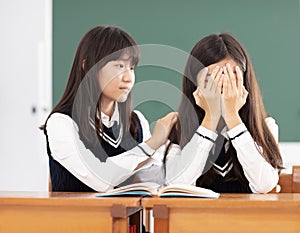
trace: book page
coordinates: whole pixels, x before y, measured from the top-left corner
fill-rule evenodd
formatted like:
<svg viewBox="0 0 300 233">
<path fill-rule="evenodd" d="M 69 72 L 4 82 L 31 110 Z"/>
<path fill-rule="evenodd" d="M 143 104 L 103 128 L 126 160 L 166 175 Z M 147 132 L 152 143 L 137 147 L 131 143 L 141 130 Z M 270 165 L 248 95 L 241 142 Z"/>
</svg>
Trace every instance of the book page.
<svg viewBox="0 0 300 233">
<path fill-rule="evenodd" d="M 193 197 L 193 196 L 217 198 L 219 197 L 219 193 L 217 193 L 209 189 L 207 189 L 190 185 L 182 184 L 173 184 L 160 189 L 158 195 L 161 196 L 189 196 Z"/>
<path fill-rule="evenodd" d="M 145 182 L 143 183 L 136 183 L 120 187 L 106 192 L 106 194 L 113 194 L 120 193 L 120 194 L 125 192 L 136 191 L 143 191 L 148 192 L 154 195 L 157 194 L 157 191 L 160 186 L 160 185 L 155 183 L 149 182 Z"/>
</svg>

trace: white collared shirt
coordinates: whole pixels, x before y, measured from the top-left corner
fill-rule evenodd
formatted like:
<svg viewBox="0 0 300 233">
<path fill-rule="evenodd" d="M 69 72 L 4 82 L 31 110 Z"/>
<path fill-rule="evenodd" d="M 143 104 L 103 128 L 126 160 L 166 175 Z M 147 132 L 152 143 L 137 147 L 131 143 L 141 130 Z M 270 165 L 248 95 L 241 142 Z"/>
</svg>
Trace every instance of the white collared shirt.
<svg viewBox="0 0 300 233">
<path fill-rule="evenodd" d="M 118 185 L 131 176 L 135 175 L 140 181 L 151 181 L 168 184 L 175 183 L 195 184 L 196 179 L 201 175 L 210 151 L 214 144 L 213 142 L 202 137 L 195 133 L 188 144 L 182 149 L 177 145 L 172 145 L 167 157 L 166 168 L 166 180 L 162 180 L 162 159 L 165 152 L 165 145 L 158 149 L 156 152 L 144 142 L 128 151 L 116 156 L 107 158 L 106 162 L 102 162 L 96 159 L 92 152 L 86 149 L 86 153 L 93 161 L 93 169 L 90 168 L 82 159 L 76 143 L 82 143 L 78 146 L 85 149 L 83 144 L 79 139 L 78 127 L 73 120 L 69 116 L 59 113 L 54 113 L 48 120 L 46 128 L 52 157 L 56 160 L 76 177 L 91 188 L 97 191 L 104 192 Z M 237 152 L 237 156 L 243 168 L 245 175 L 249 182 L 249 186 L 254 193 L 264 193 L 273 189 L 276 185 L 278 181 L 278 173 L 261 155 L 258 151 L 251 135 L 247 132 L 238 137 L 233 141 L 233 145 Z M 93 172 L 94 169 L 106 171 L 110 171 L 111 164 L 117 164 L 122 170 L 122 174 L 119 172 L 110 172 L 110 182 L 105 181 Z M 151 136 L 148 122 L 140 111 L 135 111 L 139 118 L 143 131 L 143 141 L 148 140 Z M 273 118 L 267 118 L 266 121 L 275 139 L 278 139 L 278 127 Z M 199 125 L 197 132 L 214 140 L 217 138 L 217 134 Z M 244 124 L 241 124 L 227 132 L 229 137 L 233 137 L 246 128 Z M 110 122 L 118 120 L 118 108 L 115 109 Z M 138 164 L 148 159 L 148 160 L 142 168 L 135 170 Z M 104 114 L 101 114 L 102 121 L 107 123 Z M 150 159 L 141 149 L 140 146 L 148 154 L 152 155 Z M 113 124 L 106 124 L 107 127 Z"/>
<path fill-rule="evenodd" d="M 110 117 L 104 113 L 102 111 L 101 114 L 101 120 L 104 125 L 108 128 L 112 127 L 115 123 L 119 124 L 119 111 L 117 102 L 114 106 L 114 110 L 111 117 Z M 99 114 L 97 114 L 98 116 L 99 118 Z"/>
<path fill-rule="evenodd" d="M 50 116 L 47 122 L 46 128 L 52 157 L 62 165 L 78 179 L 93 189 L 97 191 L 103 192 L 111 189 L 136 173 L 135 169 L 138 164 L 149 158 L 139 147 L 135 147 L 132 149 L 114 157 L 109 157 L 104 163 L 98 160 L 89 149 L 86 149 L 83 143 L 79 138 L 78 127 L 71 117 L 60 113 L 55 113 Z M 149 139 L 151 135 L 148 122 L 140 111 L 135 111 L 135 112 L 139 118 L 143 132 L 143 140 L 145 141 Z M 112 172 L 109 182 L 105 181 L 94 172 L 94 170 L 98 170 L 109 171 L 112 165 L 120 167 L 123 173 L 116 172 Z M 112 118 L 115 122 L 119 122 L 118 110 L 117 106 L 110 121 L 107 121 L 106 115 L 100 114 L 107 127 L 112 124 Z M 143 142 L 138 145 L 143 148 L 148 154 L 153 154 L 155 151 Z M 83 161 L 81 152 L 84 150 L 84 156 L 93 162 L 93 169 L 87 165 L 86 161 Z"/>
<path fill-rule="evenodd" d="M 195 134 L 187 145 L 181 150 L 179 146 L 175 149 L 171 150 L 168 155 L 166 180 L 166 184 L 176 183 L 195 184 L 197 178 L 201 176 L 211 148 L 215 145 L 212 142 Z M 249 187 L 253 193 L 266 193 L 272 190 L 277 185 L 279 177 L 277 169 L 273 168 L 262 156 L 258 150 L 257 145 L 254 141 L 249 131 L 248 131 L 233 139 L 232 143 L 237 153 L 237 156 L 246 177 L 249 182 Z M 240 133 L 248 128 L 243 124 L 241 124 L 228 131 L 224 128 L 223 135 L 227 138 L 233 138 Z M 275 139 L 278 143 L 278 126 L 273 118 L 266 118 L 266 122 Z M 196 130 L 201 134 L 214 140 L 218 137 L 216 133 L 201 126 Z M 186 162 L 187 158 L 183 158 L 187 156 L 190 161 L 189 163 Z M 198 143 L 196 137 L 199 136 Z M 185 169 L 181 168 L 185 165 Z"/>
</svg>

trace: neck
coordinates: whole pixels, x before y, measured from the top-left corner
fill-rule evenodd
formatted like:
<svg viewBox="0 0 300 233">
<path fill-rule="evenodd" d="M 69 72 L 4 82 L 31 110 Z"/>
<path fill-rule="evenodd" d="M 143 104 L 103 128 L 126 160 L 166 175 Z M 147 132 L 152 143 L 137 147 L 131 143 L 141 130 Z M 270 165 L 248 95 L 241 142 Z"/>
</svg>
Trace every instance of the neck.
<svg viewBox="0 0 300 233">
<path fill-rule="evenodd" d="M 101 106 L 99 106 L 99 108 L 105 115 L 109 116 L 110 119 L 112 116 L 115 104 L 115 101 L 110 100 L 103 98 L 101 100 Z"/>
</svg>

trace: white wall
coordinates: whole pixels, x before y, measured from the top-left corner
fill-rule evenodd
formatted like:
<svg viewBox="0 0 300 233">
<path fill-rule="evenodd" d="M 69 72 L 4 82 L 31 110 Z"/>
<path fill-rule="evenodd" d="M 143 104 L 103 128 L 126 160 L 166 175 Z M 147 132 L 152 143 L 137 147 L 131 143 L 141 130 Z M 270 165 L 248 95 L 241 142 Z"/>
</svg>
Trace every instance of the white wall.
<svg viewBox="0 0 300 233">
<path fill-rule="evenodd" d="M 283 160 L 283 164 L 285 168 L 286 169 L 282 172 L 291 173 L 292 171 L 292 166 L 295 165 L 300 165 L 300 142 L 281 142 L 280 144 L 279 142 L 280 149 L 282 156 Z"/>
<path fill-rule="evenodd" d="M 44 119 L 51 106 L 52 78 L 51 69 L 52 18 L 52 0 L 12 0 L 8 1 L 0 0 L 1 5 L 0 10 L 0 26 L 1 30 L 0 43 L 0 78 L 1 82 L 0 89 L 0 110 L 1 108 L 0 120 L 0 190 L 19 190 L 38 191 L 47 190 L 48 168 L 44 137 L 38 127 Z M 36 113 L 32 113 L 32 108 L 36 108 Z"/>
</svg>

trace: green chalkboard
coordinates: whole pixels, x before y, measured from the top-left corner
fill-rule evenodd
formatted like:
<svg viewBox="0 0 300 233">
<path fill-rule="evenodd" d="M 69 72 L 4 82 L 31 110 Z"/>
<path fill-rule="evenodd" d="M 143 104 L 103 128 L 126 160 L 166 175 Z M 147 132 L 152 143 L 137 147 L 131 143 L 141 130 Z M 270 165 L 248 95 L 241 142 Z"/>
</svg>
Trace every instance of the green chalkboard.
<svg viewBox="0 0 300 233">
<path fill-rule="evenodd" d="M 84 33 L 96 25 L 105 24 L 119 26 L 127 31 L 134 37 L 138 44 L 159 44 L 171 46 L 179 49 L 188 52 L 199 39 L 208 34 L 222 32 L 229 32 L 235 35 L 246 48 L 253 62 L 262 91 L 267 112 L 276 119 L 280 129 L 280 141 L 300 141 L 300 77 L 298 69 L 300 68 L 300 11 L 299 0 L 196 0 L 184 1 L 180 0 L 152 1 L 133 0 L 129 1 L 111 1 L 89 0 L 81 1 L 53 0 L 53 104 L 57 103 L 64 89 L 77 45 Z M 146 66 L 137 68 L 136 73 L 136 83 L 148 80 L 156 80 L 177 88 L 181 89 L 181 76 L 179 72 L 161 67 Z M 140 109 L 151 123 L 173 109 L 167 103 L 163 103 L 155 99 L 135 104 L 136 109 Z M 167 91 L 161 95 L 168 95 Z"/>
</svg>

